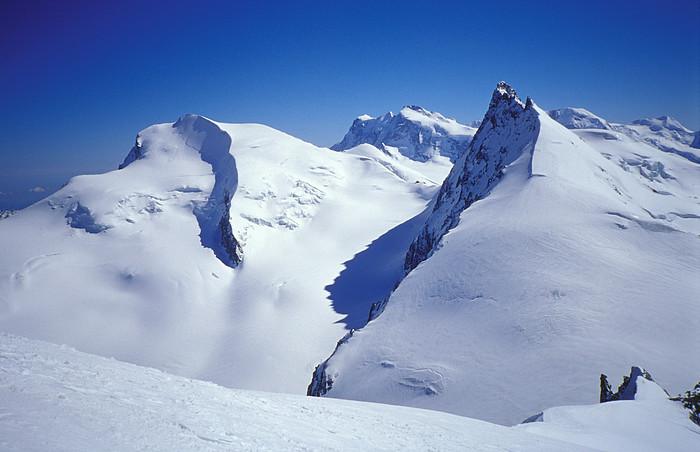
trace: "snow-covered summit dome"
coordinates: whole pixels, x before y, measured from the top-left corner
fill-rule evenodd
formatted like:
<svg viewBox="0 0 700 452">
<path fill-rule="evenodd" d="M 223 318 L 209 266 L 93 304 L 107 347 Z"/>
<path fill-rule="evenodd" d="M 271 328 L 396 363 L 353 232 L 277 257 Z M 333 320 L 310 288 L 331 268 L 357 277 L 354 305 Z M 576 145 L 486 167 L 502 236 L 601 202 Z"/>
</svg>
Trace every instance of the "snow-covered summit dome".
<svg viewBox="0 0 700 452">
<path fill-rule="evenodd" d="M 564 126 L 569 129 L 597 129 L 610 130 L 611 128 L 605 119 L 601 118 L 587 110 L 582 108 L 567 107 L 561 109 L 551 110 L 547 112 L 550 117 Z"/>
<path fill-rule="evenodd" d="M 415 105 L 404 106 L 397 114 L 389 112 L 377 118 L 366 115 L 359 116 L 354 122 L 342 141 L 330 148 L 339 151 L 347 150 L 362 144 L 370 144 L 378 148 L 394 147 L 403 155 L 413 160 L 424 162 L 441 156 L 449 158 L 453 162 L 465 151 L 477 128 L 460 124 L 455 120 Z"/>
</svg>

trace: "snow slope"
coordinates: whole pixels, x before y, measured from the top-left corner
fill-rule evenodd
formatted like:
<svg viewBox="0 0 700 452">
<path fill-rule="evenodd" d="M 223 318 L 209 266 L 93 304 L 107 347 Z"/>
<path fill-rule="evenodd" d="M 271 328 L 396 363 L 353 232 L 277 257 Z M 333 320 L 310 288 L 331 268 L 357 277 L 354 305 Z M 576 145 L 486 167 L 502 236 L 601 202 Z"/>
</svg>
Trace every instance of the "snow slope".
<svg viewBox="0 0 700 452">
<path fill-rule="evenodd" d="M 609 403 L 597 406 L 559 408 L 544 412 L 544 421 L 510 428 L 445 413 L 386 405 L 227 389 L 210 383 L 178 377 L 153 369 L 140 367 L 75 351 L 69 348 L 0 333 L 0 449 L 5 450 L 387 450 L 633 450 L 691 450 L 698 449 L 700 428 L 690 422 L 680 404 L 657 398 Z"/>
<path fill-rule="evenodd" d="M 368 146 L 342 153 L 312 145 L 262 125 L 218 123 L 189 114 L 176 123 L 156 125 L 143 131 L 119 170 L 100 175 L 76 177 L 56 193 L 0 222 L 0 330 L 73 346 L 78 349 L 187 376 L 211 380 L 226 386 L 303 393 L 314 365 L 326 357 L 347 329 L 364 325 L 371 304 L 387 295 L 402 272 L 402 255 L 425 217 L 420 217 L 450 166 L 426 163 L 430 178 L 419 172 L 422 164 L 400 156 L 395 158 Z M 373 277 L 363 294 L 352 291 Z"/>
<path fill-rule="evenodd" d="M 406 106 L 395 116 L 391 111 L 378 118 L 373 118 L 367 115 L 362 115 L 356 119 L 342 141 L 331 147 L 339 151 L 346 150 L 362 144 L 370 144 L 376 147 L 390 152 L 395 149 L 401 154 L 413 160 L 424 162 L 430 160 L 438 160 L 442 157 L 446 157 L 453 162 L 465 151 L 475 132 L 476 128 L 460 124 L 453 119 L 445 117 L 438 113 L 429 111 L 417 106 Z"/>
<path fill-rule="evenodd" d="M 698 325 L 700 321 L 700 165 L 677 154 L 663 152 L 643 141 L 597 129 L 567 130 L 531 102 L 522 103 L 508 85 L 499 84 L 484 120 L 467 153 L 459 159 L 443 185 L 432 212 L 406 257 L 406 269 L 411 270 L 393 293 L 380 316 L 345 340 L 315 375 L 309 393 L 435 409 L 510 425 L 553 405 L 593 403 L 598 397 L 598 374 L 622 374 L 630 363 L 644 364 L 674 394 L 693 386 L 700 374 Z"/>
</svg>

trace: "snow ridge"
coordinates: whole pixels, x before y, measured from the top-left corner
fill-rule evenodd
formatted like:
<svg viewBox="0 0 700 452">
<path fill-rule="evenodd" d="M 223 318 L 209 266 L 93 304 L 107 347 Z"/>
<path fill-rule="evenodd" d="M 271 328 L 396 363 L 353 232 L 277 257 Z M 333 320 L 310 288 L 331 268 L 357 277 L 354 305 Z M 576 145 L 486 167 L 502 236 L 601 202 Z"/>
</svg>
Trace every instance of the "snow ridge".
<svg viewBox="0 0 700 452">
<path fill-rule="evenodd" d="M 512 87 L 502 80 L 493 93 L 489 107 L 477 132 L 467 151 L 456 162 L 440 189 L 431 214 L 417 237 L 411 244 L 405 258 L 404 267 L 405 275 L 429 257 L 439 246 L 440 239 L 451 229 L 459 223 L 460 214 L 475 202 L 485 197 L 502 178 L 504 169 L 525 152 L 531 152 L 539 130 L 538 111 L 529 97 L 524 105 Z M 349 334 L 338 343 L 332 355 L 315 369 L 312 380 L 307 391 L 308 395 L 321 396 L 327 393 L 333 387 L 333 376 L 326 373 L 329 362 L 340 348 L 350 340 L 353 334 Z M 391 295 L 372 305 L 369 315 L 369 322 L 381 315 L 391 296 Z"/>
<path fill-rule="evenodd" d="M 205 205 L 196 205 L 193 211 L 197 218 L 201 231 L 200 236 L 202 245 L 213 250 L 216 256 L 226 265 L 233 268 L 237 267 L 242 259 L 242 250 L 240 245 L 233 234 L 230 222 L 230 207 L 231 199 L 236 190 L 238 182 L 238 177 L 235 160 L 229 151 L 231 146 L 231 137 L 211 121 L 200 116 L 194 115 L 184 115 L 173 126 L 183 138 L 186 145 L 199 151 L 203 160 L 211 165 L 215 176 L 215 183 L 211 193 Z"/>
<path fill-rule="evenodd" d="M 234 237 L 230 221 L 230 204 L 237 187 L 238 179 L 235 159 L 230 153 L 231 137 L 213 122 L 199 115 L 188 114 L 181 117 L 171 126 L 187 147 L 199 153 L 203 161 L 211 165 L 215 178 L 215 183 L 206 203 L 196 202 L 193 210 L 200 227 L 200 238 L 203 246 L 212 249 L 219 260 L 231 268 L 237 267 L 242 260 L 242 250 L 238 240 Z M 135 161 L 147 157 L 148 153 L 154 151 L 152 144 L 145 144 L 141 132 L 136 139 L 136 143 L 118 169 L 124 169 Z"/>
<path fill-rule="evenodd" d="M 536 139 L 538 131 L 538 115 L 529 97 L 525 105 L 519 98 L 514 89 L 505 82 L 500 82 L 493 94 L 489 107 L 479 128 L 467 151 L 456 163 L 444 182 L 436 199 L 433 212 L 419 235 L 411 245 L 405 259 L 404 270 L 406 274 L 431 255 L 442 237 L 459 222 L 459 214 L 478 200 L 484 198 L 501 179 L 505 167 L 517 159 Z"/>
<path fill-rule="evenodd" d="M 448 157 L 453 163 L 466 150 L 475 132 L 476 128 L 463 125 L 450 118 L 446 118 L 439 113 L 426 110 L 420 106 L 405 106 L 396 116 L 391 111 L 375 119 L 365 114 L 356 119 L 342 141 L 330 148 L 337 151 L 345 151 L 361 144 L 371 144 L 380 149 L 387 151 L 391 148 L 397 148 L 401 154 L 413 160 L 424 162 L 440 156 Z"/>
</svg>

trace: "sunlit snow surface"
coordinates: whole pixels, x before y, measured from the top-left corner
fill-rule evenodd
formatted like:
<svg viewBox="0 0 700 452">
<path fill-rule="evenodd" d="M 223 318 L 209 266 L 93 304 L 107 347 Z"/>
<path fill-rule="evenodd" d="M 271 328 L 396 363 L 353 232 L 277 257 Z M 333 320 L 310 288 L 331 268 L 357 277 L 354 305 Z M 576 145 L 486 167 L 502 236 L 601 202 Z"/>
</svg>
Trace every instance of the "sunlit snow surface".
<svg viewBox="0 0 700 452">
<path fill-rule="evenodd" d="M 315 365 L 329 355 L 339 337 L 366 322 L 370 304 L 387 295 L 400 275 L 403 255 L 422 220 L 400 226 L 422 213 L 450 168 L 449 161 L 418 163 L 399 155 L 388 155 L 367 144 L 345 153 L 319 148 L 265 126 L 249 124 L 219 124 L 189 114 L 175 124 L 154 125 L 139 134 L 139 146 L 123 169 L 101 175 L 75 177 L 62 190 L 0 222 L 0 330 L 73 346 L 82 350 L 234 387 L 304 393 Z M 230 221 L 233 234 L 242 247 L 243 261 L 236 269 L 224 264 L 201 236 L 207 230 L 213 243 L 226 189 L 231 195 Z M 348 294 L 361 286 L 365 294 Z"/>
<path fill-rule="evenodd" d="M 597 406 L 558 408 L 544 412 L 544 421 L 510 428 L 444 413 L 396 406 L 227 389 L 210 383 L 173 376 L 158 370 L 140 367 L 75 351 L 69 348 L 0 333 L 0 450 L 52 450 L 90 451 L 99 450 L 352 450 L 528 450 L 539 451 L 616 450 L 697 450 L 700 445 L 700 429 L 689 421 L 680 404 L 649 396 L 642 400 L 613 402 Z"/>
<path fill-rule="evenodd" d="M 623 375 L 632 363 L 646 368 L 674 394 L 692 388 L 700 376 L 700 337 L 697 333 L 700 317 L 700 165 L 678 153 L 665 152 L 640 139 L 609 130 L 567 130 L 539 109 L 539 135 L 505 171 L 502 179 L 488 195 L 462 212 L 457 226 L 444 236 L 435 253 L 407 275 L 390 299 L 383 314 L 340 346 L 328 363 L 325 376 L 333 381 L 328 396 L 438 409 L 511 426 L 544 408 L 564 404 L 586 404 L 598 400 L 598 374 Z M 428 229 L 439 230 L 446 220 L 441 206 L 428 221 Z M 453 173 L 447 179 L 470 183 Z"/>
<path fill-rule="evenodd" d="M 124 169 L 97 176 L 78 176 L 58 192 L 0 222 L 0 331 L 73 346 L 81 350 L 235 388 L 304 393 L 315 365 L 326 359 L 349 329 L 364 326 L 371 304 L 384 298 L 402 276 L 405 251 L 429 218 L 434 196 L 451 167 L 447 158 L 437 154 L 422 162 L 408 159 L 397 147 L 362 144 L 340 152 L 322 149 L 259 124 L 222 124 L 189 114 L 176 123 L 152 126 L 139 134 L 137 152 Z M 513 425 L 548 407 L 597 401 L 599 374 L 624 375 L 632 364 L 646 367 L 673 394 L 692 388 L 700 374 L 697 295 L 700 291 L 700 174 L 695 157 L 698 150 L 678 141 L 668 117 L 623 128 L 566 130 L 539 110 L 538 138 L 511 162 L 489 195 L 464 210 L 456 227 L 444 237 L 436 252 L 408 275 L 391 298 L 384 314 L 352 337 L 331 359 L 328 370 L 335 383 L 328 395 L 437 409 Z M 216 254 L 217 215 L 224 211 L 227 190 L 231 196 L 229 225 L 242 250 L 242 263 L 234 269 Z M 517 129 L 501 136 L 524 136 Z"/>
</svg>

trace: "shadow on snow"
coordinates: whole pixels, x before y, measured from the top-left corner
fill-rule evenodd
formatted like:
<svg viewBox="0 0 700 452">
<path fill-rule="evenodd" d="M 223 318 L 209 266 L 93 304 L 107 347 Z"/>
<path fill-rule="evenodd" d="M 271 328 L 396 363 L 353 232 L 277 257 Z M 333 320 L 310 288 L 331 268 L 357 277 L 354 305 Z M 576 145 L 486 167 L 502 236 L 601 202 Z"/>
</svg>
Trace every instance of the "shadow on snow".
<svg viewBox="0 0 700 452">
<path fill-rule="evenodd" d="M 417 235 L 430 212 L 427 208 L 424 212 L 397 226 L 375 240 L 363 251 L 357 254 L 350 260 L 344 263 L 345 268 L 334 281 L 331 285 L 326 286 L 333 308 L 337 313 L 347 315 L 338 323 L 345 323 L 347 329 L 357 329 L 363 327 L 367 322 L 371 305 L 376 302 L 382 300 L 393 290 L 395 285 L 403 276 L 403 266 L 406 253 L 412 241 Z"/>
</svg>

